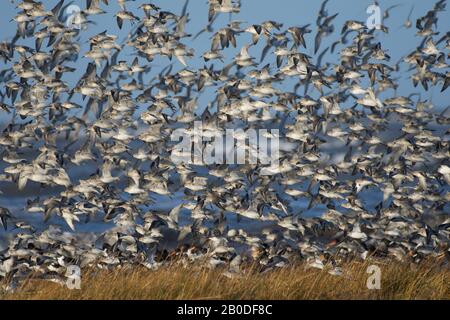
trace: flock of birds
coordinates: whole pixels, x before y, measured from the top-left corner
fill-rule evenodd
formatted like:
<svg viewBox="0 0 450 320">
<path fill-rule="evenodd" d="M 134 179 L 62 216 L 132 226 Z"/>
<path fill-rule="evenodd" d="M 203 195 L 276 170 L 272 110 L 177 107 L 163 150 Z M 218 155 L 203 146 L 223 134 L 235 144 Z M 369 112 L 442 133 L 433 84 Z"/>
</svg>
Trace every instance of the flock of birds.
<svg viewBox="0 0 450 320">
<path fill-rule="evenodd" d="M 442 93 L 449 87 L 450 32 L 437 32 L 438 15 L 445 10 L 446 0 L 440 0 L 415 23 L 419 45 L 394 65 L 378 37 L 389 32 L 387 9 L 381 27 L 369 30 L 363 21 L 347 21 L 341 29 L 334 25 L 337 14 L 329 14 L 326 0 L 322 4 L 314 27 L 310 25 L 286 27 L 275 20 L 244 26 L 232 16 L 240 12 L 240 1 L 208 0 L 208 25 L 196 35 L 187 34 L 185 26 L 190 21 L 187 0 L 180 14 L 169 12 L 151 3 L 139 5 L 139 12 L 126 11 L 132 0 L 117 0 L 121 9 L 115 15 L 118 29 L 130 31 L 122 43 L 109 29 L 89 38 L 89 51 L 81 51 L 80 37 L 95 21 L 95 15 L 106 14 L 108 0 L 89 0 L 73 19 L 81 28 L 66 25 L 65 11 L 72 2 L 61 0 L 51 10 L 38 1 L 26 0 L 17 4 L 17 33 L 11 41 L 0 42 L 0 114 L 5 123 L 0 137 L 2 204 L 13 189 L 16 196 L 35 186 L 24 210 L 30 216 L 42 215 L 47 227 L 40 230 L 6 206 L 0 207 L 0 219 L 4 234 L 14 234 L 0 253 L 0 277 L 15 283 L 32 273 L 54 281 L 63 281 L 67 265 L 109 267 L 138 263 L 153 269 L 173 258 L 188 262 L 204 261 L 212 267 L 226 265 L 228 277 L 237 275 L 244 263 L 256 260 L 264 271 L 283 266 L 299 258 L 311 266 L 340 275 L 339 263 L 342 259 L 380 257 L 416 262 L 428 257 L 450 260 L 450 119 L 448 109 L 438 111 L 417 92 L 405 97 L 397 94 L 399 73 L 407 74 L 412 85 L 428 92 L 437 86 Z M 181 127 L 189 135 L 196 120 L 217 128 L 280 128 L 279 139 L 290 148 L 281 148 L 279 165 L 270 167 L 270 175 L 260 175 L 263 165 L 198 165 L 171 162 L 171 155 L 176 146 L 170 134 Z M 75 232 L 80 225 L 101 220 L 112 226 L 100 234 Z M 210 50 L 200 54 L 189 47 L 200 34 L 211 36 Z M 149 79 L 155 58 L 167 63 L 159 73 Z M 220 29 L 215 25 L 218 15 L 229 14 L 229 23 Z M 189 59 L 200 56 L 204 61 L 203 67 L 190 66 Z M 163 199 L 174 205 L 165 209 L 150 209 Z M 205 107 L 199 107 L 201 94 L 213 96 Z M 324 39 L 337 35 L 338 41 L 323 49 Z M 77 65 L 80 58 L 90 61 L 84 73 Z M 80 77 L 72 87 L 66 80 L 68 75 Z M 307 216 L 302 213 L 319 208 L 320 216 Z M 304 54 L 312 39 L 314 56 Z M 327 53 L 337 57 L 335 62 L 324 62 Z M 403 27 L 412 28 L 411 12 Z M 131 59 L 121 54 L 127 50 L 133 54 Z M 236 47 L 236 56 L 226 57 Z"/>
</svg>

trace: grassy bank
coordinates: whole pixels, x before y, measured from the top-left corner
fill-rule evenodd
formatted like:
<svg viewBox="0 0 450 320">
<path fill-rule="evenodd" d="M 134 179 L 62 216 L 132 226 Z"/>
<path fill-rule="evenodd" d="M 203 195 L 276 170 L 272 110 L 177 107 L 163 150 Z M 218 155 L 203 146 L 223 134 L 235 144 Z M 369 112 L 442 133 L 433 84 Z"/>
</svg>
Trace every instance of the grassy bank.
<svg viewBox="0 0 450 320">
<path fill-rule="evenodd" d="M 212 270 L 195 266 L 184 268 L 177 264 L 164 267 L 154 271 L 143 268 L 116 269 L 112 271 L 100 270 L 84 270 L 82 275 L 81 290 L 70 290 L 60 284 L 31 278 L 23 282 L 14 293 L 0 293 L 1 299 L 450 299 L 450 271 L 449 266 L 433 262 L 427 262 L 417 265 L 402 264 L 397 262 L 389 262 L 377 263 L 381 270 L 381 290 L 369 290 L 366 285 L 368 277 L 367 268 L 372 262 L 349 262 L 342 267 L 343 274 L 339 276 L 329 274 L 326 270 L 306 269 L 303 263 L 262 273 L 250 268 L 241 276 L 229 278 L 223 275 L 223 270 Z"/>
</svg>

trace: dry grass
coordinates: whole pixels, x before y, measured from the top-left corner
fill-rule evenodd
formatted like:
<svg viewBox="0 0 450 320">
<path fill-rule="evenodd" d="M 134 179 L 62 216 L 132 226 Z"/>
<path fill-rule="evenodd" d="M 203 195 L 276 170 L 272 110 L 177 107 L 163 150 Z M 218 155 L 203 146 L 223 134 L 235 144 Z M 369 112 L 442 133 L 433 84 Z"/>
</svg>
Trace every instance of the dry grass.
<svg viewBox="0 0 450 320">
<path fill-rule="evenodd" d="M 257 272 L 250 267 L 243 276 L 231 279 L 224 276 L 222 270 L 211 270 L 195 266 L 184 268 L 175 264 L 153 271 L 142 268 L 134 268 L 110 271 L 102 270 L 85 270 L 82 276 L 82 290 L 70 290 L 60 285 L 47 281 L 32 279 L 26 280 L 14 294 L 0 294 L 0 298 L 7 299 L 450 299 L 450 268 L 431 262 L 413 266 L 399 263 L 377 263 L 382 272 L 381 290 L 368 290 L 366 286 L 368 262 L 350 262 L 343 267 L 344 275 L 339 277 L 328 274 L 325 270 L 305 269 L 304 265 L 300 264 L 263 273 Z"/>
</svg>

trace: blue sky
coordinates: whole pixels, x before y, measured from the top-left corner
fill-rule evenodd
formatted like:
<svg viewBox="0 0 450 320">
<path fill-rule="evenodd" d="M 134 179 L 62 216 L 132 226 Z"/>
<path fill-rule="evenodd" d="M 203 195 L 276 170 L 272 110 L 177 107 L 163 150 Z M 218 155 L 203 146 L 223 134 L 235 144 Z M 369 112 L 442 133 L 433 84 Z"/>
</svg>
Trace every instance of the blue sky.
<svg viewBox="0 0 450 320">
<path fill-rule="evenodd" d="M 412 0 L 379 0 L 382 9 L 386 9 L 392 5 L 401 4 L 390 12 L 390 18 L 384 23 L 391 29 L 389 34 L 378 33 L 378 38 L 392 58 L 391 63 L 397 62 L 401 57 L 410 52 L 421 42 L 422 38 L 415 35 L 416 30 L 414 26 L 416 18 L 423 15 L 433 7 L 434 1 Z M 233 15 L 233 20 L 241 20 L 246 22 L 243 26 L 253 23 L 258 23 L 268 20 L 273 20 L 284 23 L 284 27 L 297 26 L 302 26 L 309 23 L 313 26 L 322 1 L 300 0 L 242 0 L 241 13 Z M 337 39 L 344 22 L 350 19 L 364 21 L 369 17 L 365 10 L 374 1 L 364 0 L 330 0 L 327 5 L 328 14 L 339 13 L 335 21 L 336 32 L 322 43 L 321 50 Z M 119 30 L 113 14 L 119 10 L 118 1 L 110 0 L 110 6 L 100 5 L 106 10 L 108 14 L 93 16 L 96 25 L 91 25 L 87 31 L 83 31 L 81 38 L 82 44 L 82 52 L 88 50 L 86 43 L 88 37 L 104 30 L 119 35 L 119 39 L 123 39 L 130 29 L 130 23 L 125 21 L 123 29 Z M 443 94 L 440 93 L 441 84 L 426 93 L 417 88 L 413 88 L 411 82 L 403 76 L 399 81 L 400 86 L 399 94 L 407 95 L 413 92 L 420 92 L 423 99 L 431 99 L 438 109 L 450 105 L 450 89 Z M 185 31 L 194 35 L 207 24 L 208 8 L 206 0 L 190 0 L 188 7 L 190 20 Z M 15 32 L 15 22 L 10 22 L 16 13 L 17 1 L 6 0 L 2 2 L 2 18 L 0 22 L 0 41 L 11 39 Z M 198 57 L 210 47 L 210 40 L 211 34 L 205 33 L 195 41 L 185 41 L 190 47 L 194 48 Z M 184 4 L 184 0 L 158 0 L 153 2 L 162 8 L 179 14 Z M 64 75 L 64 80 L 70 83 L 77 80 L 85 70 L 85 65 L 89 60 L 80 56 L 79 60 L 75 65 L 79 70 L 72 74 Z M 450 15 L 448 11 L 440 13 L 439 30 L 442 35 L 448 30 Z M 170 63 L 167 58 L 155 59 L 152 63 L 152 70 L 156 72 Z M 413 5 L 414 9 L 412 16 L 413 26 L 409 31 L 400 27 L 404 22 Z M 313 56 L 314 32 L 306 36 L 308 48 L 301 51 Z M 215 22 L 215 30 L 226 25 L 229 21 L 229 15 L 222 14 Z M 145 1 L 133 1 L 126 4 L 127 10 L 138 12 L 137 7 Z M 203 65 L 203 60 L 198 58 L 189 60 L 188 65 L 193 68 Z M 238 38 L 238 46 L 251 41 L 249 35 L 243 35 Z M 132 59 L 132 51 L 123 51 L 118 60 Z M 338 57 L 336 52 L 332 55 L 328 54 L 323 60 L 336 63 Z M 42 0 L 46 8 L 50 9 L 59 1 L 55 0 Z M 230 58 L 238 51 L 228 48 L 224 55 Z M 72 0 L 73 4 L 85 7 L 85 0 Z M 260 49 L 251 47 L 250 53 L 254 53 L 259 59 Z M 174 60 L 174 70 L 181 69 L 182 65 Z M 212 98 L 206 94 L 202 98 L 205 104 Z M 34 42 L 19 42 L 34 47 Z M 405 64 L 402 70 L 407 69 Z"/>
</svg>

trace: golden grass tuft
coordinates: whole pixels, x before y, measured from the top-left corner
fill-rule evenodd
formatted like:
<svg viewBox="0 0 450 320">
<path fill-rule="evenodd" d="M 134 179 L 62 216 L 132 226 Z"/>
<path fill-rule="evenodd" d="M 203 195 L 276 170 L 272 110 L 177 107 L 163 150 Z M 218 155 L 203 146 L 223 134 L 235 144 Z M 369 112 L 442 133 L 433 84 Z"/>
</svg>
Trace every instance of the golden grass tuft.
<svg viewBox="0 0 450 320">
<path fill-rule="evenodd" d="M 183 267 L 179 264 L 172 264 L 154 271 L 138 267 L 116 269 L 112 271 L 102 270 L 83 270 L 81 290 L 70 290 L 59 284 L 31 278 L 23 282 L 15 293 L 0 293 L 1 299 L 450 299 L 450 270 L 448 265 L 426 262 L 416 265 L 403 264 L 398 262 L 375 262 L 381 268 L 381 290 L 367 290 L 366 283 L 369 276 L 366 272 L 369 265 L 374 263 L 353 261 L 342 266 L 343 276 L 332 276 L 325 270 L 305 269 L 305 265 L 300 263 L 263 273 L 258 272 L 250 266 L 241 277 L 229 278 L 223 275 L 223 270 L 218 269 L 212 270 L 198 266 Z"/>
</svg>

